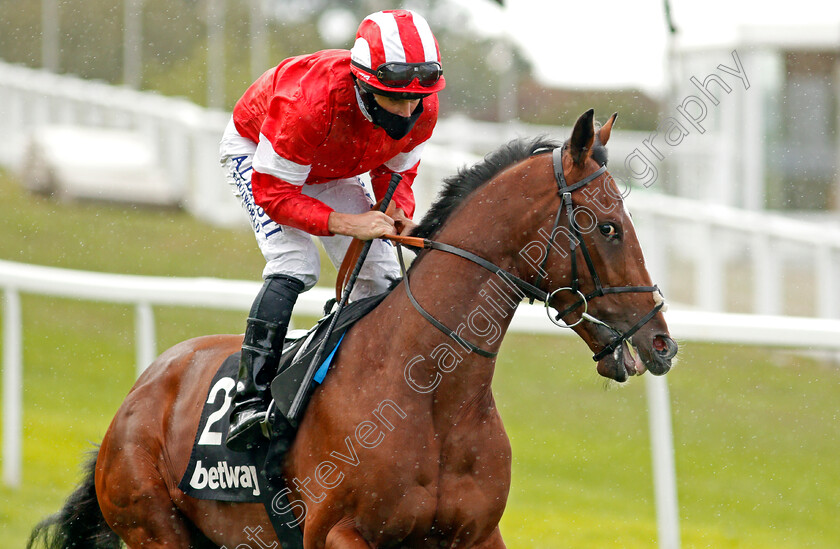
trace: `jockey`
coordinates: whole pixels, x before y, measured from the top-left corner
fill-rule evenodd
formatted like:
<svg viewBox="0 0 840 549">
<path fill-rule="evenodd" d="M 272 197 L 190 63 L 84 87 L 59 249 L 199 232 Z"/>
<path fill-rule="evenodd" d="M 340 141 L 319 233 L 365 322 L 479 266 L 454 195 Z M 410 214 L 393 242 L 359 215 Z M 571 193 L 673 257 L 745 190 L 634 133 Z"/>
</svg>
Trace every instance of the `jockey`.
<svg viewBox="0 0 840 549">
<path fill-rule="evenodd" d="M 320 258 L 311 236 L 318 236 L 332 263 L 339 265 L 353 237 L 366 240 L 412 229 L 415 204 L 411 187 L 425 142 L 431 137 L 438 113 L 437 92 L 445 87 L 437 43 L 425 19 L 410 10 L 390 10 L 372 14 L 361 21 L 352 50 L 327 50 L 287 59 L 261 76 L 237 102 L 221 142 L 220 155 L 229 182 L 248 214 L 260 249 L 265 258 L 264 285 L 254 301 L 247 321 L 227 443 L 230 449 L 243 450 L 254 442 L 270 399 L 269 385 L 274 377 L 292 310 L 299 293 L 314 286 L 320 274 Z M 374 240 L 350 298 L 357 299 L 385 292 L 391 279 L 400 275 L 390 243 Z M 358 176 L 369 172 L 373 191 L 378 199 L 386 193 L 393 172 L 403 176 L 391 200 L 396 209 L 393 218 L 371 209 L 372 200 Z"/>
</svg>

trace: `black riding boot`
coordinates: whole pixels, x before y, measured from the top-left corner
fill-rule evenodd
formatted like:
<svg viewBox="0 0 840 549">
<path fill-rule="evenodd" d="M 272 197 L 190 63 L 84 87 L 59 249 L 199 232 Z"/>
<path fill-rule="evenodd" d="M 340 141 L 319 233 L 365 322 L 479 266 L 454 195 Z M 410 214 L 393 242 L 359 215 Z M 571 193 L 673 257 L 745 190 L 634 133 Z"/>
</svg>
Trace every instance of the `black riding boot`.
<svg viewBox="0 0 840 549">
<path fill-rule="evenodd" d="M 269 387 L 275 375 L 292 311 L 297 297 L 304 287 L 302 281 L 286 276 L 276 276 L 267 278 L 250 311 L 242 347 L 238 379 L 226 442 L 227 447 L 235 451 L 244 451 L 261 437 L 260 423 L 264 420 L 266 409 L 271 399 Z"/>
</svg>

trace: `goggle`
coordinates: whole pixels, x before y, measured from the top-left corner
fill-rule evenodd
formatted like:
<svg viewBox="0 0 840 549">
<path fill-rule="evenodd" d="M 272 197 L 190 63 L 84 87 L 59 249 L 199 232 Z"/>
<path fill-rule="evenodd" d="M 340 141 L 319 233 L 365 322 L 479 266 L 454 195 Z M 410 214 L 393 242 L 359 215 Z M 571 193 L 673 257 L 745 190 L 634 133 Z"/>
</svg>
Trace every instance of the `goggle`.
<svg viewBox="0 0 840 549">
<path fill-rule="evenodd" d="M 416 79 L 421 87 L 432 87 L 438 82 L 443 73 L 441 66 L 438 62 L 410 63 L 396 62 L 390 62 L 380 65 L 376 70 L 372 70 L 358 63 L 353 62 L 354 66 L 370 74 L 375 75 L 379 82 L 388 87 L 395 88 L 403 88 L 408 86 Z"/>
</svg>

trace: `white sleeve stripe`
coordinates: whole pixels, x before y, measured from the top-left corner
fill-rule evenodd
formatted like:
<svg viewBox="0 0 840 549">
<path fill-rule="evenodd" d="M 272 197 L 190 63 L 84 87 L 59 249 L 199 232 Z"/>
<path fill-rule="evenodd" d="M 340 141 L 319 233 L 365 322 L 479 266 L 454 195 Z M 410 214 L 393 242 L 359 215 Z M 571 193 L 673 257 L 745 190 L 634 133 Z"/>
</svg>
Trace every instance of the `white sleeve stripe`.
<svg viewBox="0 0 840 549">
<path fill-rule="evenodd" d="M 410 151 L 400 153 L 385 163 L 384 165 L 391 170 L 398 173 L 408 170 L 420 161 L 422 151 L 425 146 L 425 142 L 420 144 Z"/>
<path fill-rule="evenodd" d="M 282 157 L 275 152 L 271 143 L 263 134 L 260 134 L 259 141 L 254 156 L 252 165 L 255 171 L 278 178 L 289 183 L 297 185 L 304 185 L 312 166 L 298 164 Z"/>
<path fill-rule="evenodd" d="M 382 41 L 385 55 L 385 62 L 406 62 L 405 52 L 400 37 L 396 21 L 393 15 L 388 13 L 378 12 L 368 16 L 366 19 L 369 19 L 376 23 L 380 30 L 380 37 Z"/>
</svg>

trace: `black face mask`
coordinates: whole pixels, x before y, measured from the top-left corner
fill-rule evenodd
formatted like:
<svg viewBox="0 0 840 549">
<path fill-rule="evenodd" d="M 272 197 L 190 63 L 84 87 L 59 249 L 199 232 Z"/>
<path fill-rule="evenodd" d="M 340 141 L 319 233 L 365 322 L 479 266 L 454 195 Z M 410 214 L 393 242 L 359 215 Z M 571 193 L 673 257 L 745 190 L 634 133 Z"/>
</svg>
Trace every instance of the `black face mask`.
<svg viewBox="0 0 840 549">
<path fill-rule="evenodd" d="M 381 107 L 370 92 L 361 92 L 362 98 L 374 124 L 382 128 L 391 139 L 400 140 L 409 133 L 424 110 L 422 98 L 410 117 L 405 117 L 394 114 Z"/>
</svg>

